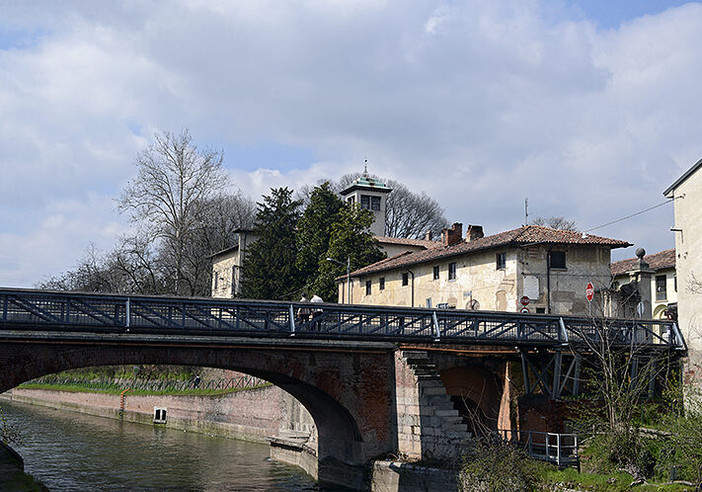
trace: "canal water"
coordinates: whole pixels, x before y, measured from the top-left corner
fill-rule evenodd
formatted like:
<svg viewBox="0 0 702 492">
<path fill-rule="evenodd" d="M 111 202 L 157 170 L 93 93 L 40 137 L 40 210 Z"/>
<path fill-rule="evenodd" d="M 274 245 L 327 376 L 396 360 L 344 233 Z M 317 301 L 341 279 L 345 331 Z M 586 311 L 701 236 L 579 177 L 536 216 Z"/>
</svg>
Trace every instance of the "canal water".
<svg viewBox="0 0 702 492">
<path fill-rule="evenodd" d="M 21 432 L 23 444 L 14 448 L 24 457 L 26 471 L 52 491 L 70 492 L 117 491 L 213 491 L 292 491 L 333 490 L 319 487 L 314 480 L 298 468 L 272 461 L 268 457 L 268 446 L 229 439 L 217 438 L 155 426 L 150 426 L 0 400 L 0 404 L 8 422 Z"/>
</svg>

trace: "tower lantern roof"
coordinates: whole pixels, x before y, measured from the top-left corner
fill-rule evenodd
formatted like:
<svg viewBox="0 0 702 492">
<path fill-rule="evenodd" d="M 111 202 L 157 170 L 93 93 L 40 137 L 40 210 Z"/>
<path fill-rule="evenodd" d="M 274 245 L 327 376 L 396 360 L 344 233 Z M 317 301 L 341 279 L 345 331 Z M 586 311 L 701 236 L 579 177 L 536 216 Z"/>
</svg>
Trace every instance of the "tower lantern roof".
<svg viewBox="0 0 702 492">
<path fill-rule="evenodd" d="M 366 163 L 363 174 L 358 178 L 352 182 L 352 184 L 341 192 L 342 197 L 356 190 L 361 190 L 374 191 L 382 193 L 388 193 L 393 190 L 384 183 L 373 177 L 368 174 L 367 165 L 367 160 Z"/>
</svg>

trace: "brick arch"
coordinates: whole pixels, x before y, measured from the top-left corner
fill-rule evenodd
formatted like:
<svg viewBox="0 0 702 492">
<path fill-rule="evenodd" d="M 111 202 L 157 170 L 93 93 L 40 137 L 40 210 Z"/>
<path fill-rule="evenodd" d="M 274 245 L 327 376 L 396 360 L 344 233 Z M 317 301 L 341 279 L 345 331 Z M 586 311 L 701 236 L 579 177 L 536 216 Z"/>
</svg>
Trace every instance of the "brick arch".
<svg viewBox="0 0 702 492">
<path fill-rule="evenodd" d="M 318 435 L 318 474 L 320 480 L 331 482 L 345 468 L 362 480 L 363 464 L 370 458 L 395 451 L 397 434 L 396 417 L 392 411 L 394 399 L 394 360 L 392 352 L 387 350 L 366 350 L 357 354 L 350 350 L 324 351 L 286 347 L 247 347 L 185 346 L 149 344 L 96 344 L 10 343 L 2 342 L 0 346 L 0 393 L 40 376 L 83 367 L 109 365 L 152 364 L 192 365 L 234 370 L 265 379 L 291 394 L 308 410 L 315 422 Z"/>
</svg>

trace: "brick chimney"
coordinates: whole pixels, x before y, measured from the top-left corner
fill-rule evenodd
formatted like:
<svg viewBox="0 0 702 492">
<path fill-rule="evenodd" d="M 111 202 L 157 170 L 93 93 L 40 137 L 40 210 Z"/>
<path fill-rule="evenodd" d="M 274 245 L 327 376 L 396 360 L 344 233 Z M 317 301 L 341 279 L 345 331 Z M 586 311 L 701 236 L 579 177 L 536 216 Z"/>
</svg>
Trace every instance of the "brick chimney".
<svg viewBox="0 0 702 492">
<path fill-rule="evenodd" d="M 448 228 L 443 228 L 442 233 L 442 242 L 444 246 L 451 246 L 455 244 L 459 243 L 463 241 L 462 234 L 462 223 L 453 223 L 450 229 Z"/>
<path fill-rule="evenodd" d="M 484 237 L 483 227 L 479 225 L 469 225 L 466 235 L 466 242 L 474 241 L 475 240 Z"/>
<path fill-rule="evenodd" d="M 433 239 L 433 234 L 431 230 L 427 230 L 425 234 L 424 240 L 428 241 L 432 241 Z"/>
</svg>

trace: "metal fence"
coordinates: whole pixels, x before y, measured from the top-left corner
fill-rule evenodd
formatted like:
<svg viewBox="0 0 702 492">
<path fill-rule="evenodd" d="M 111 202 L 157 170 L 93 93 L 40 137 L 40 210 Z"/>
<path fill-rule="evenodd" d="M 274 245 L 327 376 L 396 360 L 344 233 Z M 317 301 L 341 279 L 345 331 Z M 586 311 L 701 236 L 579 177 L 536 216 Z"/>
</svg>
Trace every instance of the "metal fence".
<svg viewBox="0 0 702 492">
<path fill-rule="evenodd" d="M 675 323 L 667 320 L 630 320 L 497 312 L 362 305 L 317 304 L 313 305 L 290 302 L 101 295 L 31 290 L 0 289 L 0 328 L 105 332 L 162 333 L 196 335 L 303 336 L 332 338 L 448 341 L 505 344 L 551 345 L 584 344 L 606 337 L 614 344 L 648 346 L 686 350 L 685 342 Z M 301 307 L 313 308 L 313 317 L 297 316 Z"/>
<path fill-rule="evenodd" d="M 195 379 L 191 380 L 156 380 L 134 379 L 117 379 L 109 378 L 89 379 L 56 375 L 48 375 L 28 382 L 27 384 L 44 384 L 62 386 L 77 386 L 92 390 L 119 390 L 126 389 L 159 392 L 180 392 L 193 390 L 212 391 L 224 391 L 252 389 L 272 384 L 265 380 L 251 376 L 206 380 Z"/>
<path fill-rule="evenodd" d="M 579 462 L 578 445 L 578 436 L 575 434 L 554 433 L 518 430 L 498 430 L 500 436 L 504 442 L 521 446 L 531 457 L 537 459 L 554 463 L 560 466 L 578 466 Z"/>
</svg>

